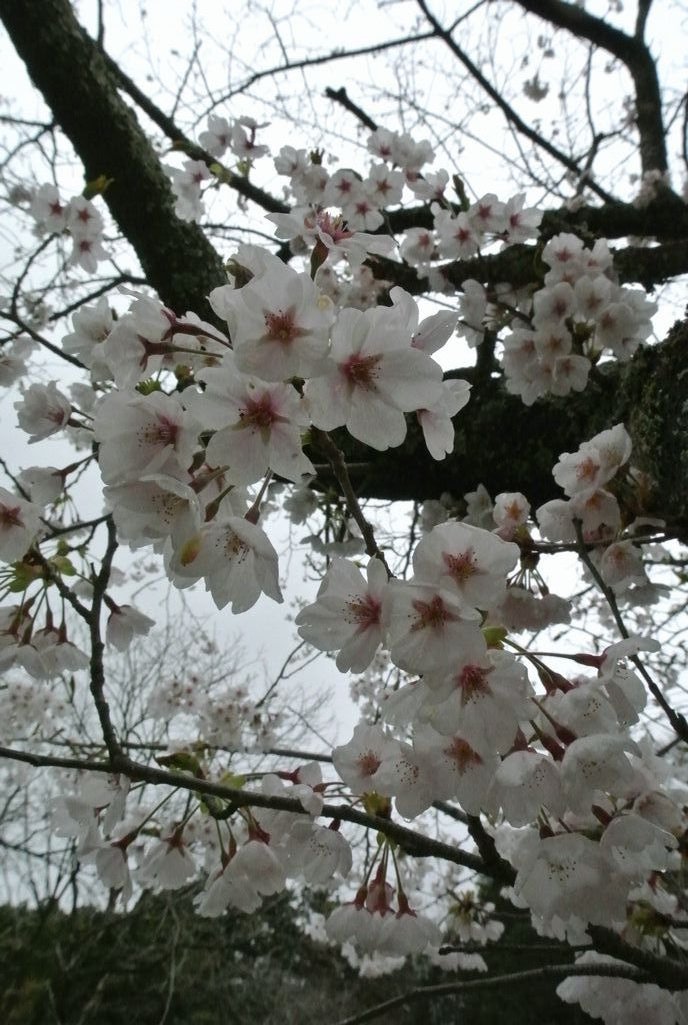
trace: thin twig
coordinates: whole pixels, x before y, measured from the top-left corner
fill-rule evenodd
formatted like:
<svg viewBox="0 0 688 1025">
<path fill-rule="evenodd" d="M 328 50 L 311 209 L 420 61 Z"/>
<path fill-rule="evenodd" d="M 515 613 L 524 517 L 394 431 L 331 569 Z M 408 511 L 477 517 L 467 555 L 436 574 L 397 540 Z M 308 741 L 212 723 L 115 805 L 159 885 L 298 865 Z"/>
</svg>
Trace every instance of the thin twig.
<svg viewBox="0 0 688 1025">
<path fill-rule="evenodd" d="M 373 528 L 365 517 L 356 494 L 352 485 L 344 455 L 327 432 L 313 428 L 313 439 L 322 450 L 328 459 L 334 475 L 342 490 L 350 514 L 360 529 L 365 545 L 367 554 L 372 558 L 378 558 L 383 564 L 389 575 L 392 576 L 384 556 L 375 539 Z"/>
<path fill-rule="evenodd" d="M 511 986 L 547 979 L 562 979 L 572 976 L 603 976 L 630 979 L 637 982 L 651 981 L 645 973 L 635 968 L 616 964 L 600 963 L 578 966 L 569 964 L 557 965 L 549 965 L 508 974 L 465 981 L 415 988 L 372 1007 L 365 1011 L 340 1020 L 336 1025 L 361 1025 L 409 1003 L 478 990 L 504 987 L 507 992 Z"/>
<path fill-rule="evenodd" d="M 608 603 L 612 615 L 623 638 L 628 639 L 630 635 L 619 609 L 614 592 L 605 582 L 590 557 L 583 537 L 581 520 L 574 519 L 574 525 L 578 541 L 578 554 Z M 628 656 L 640 673 L 654 697 L 665 713 L 676 733 L 684 742 L 688 742 L 688 722 L 685 717 L 670 705 L 640 659 L 638 655 Z"/>
</svg>

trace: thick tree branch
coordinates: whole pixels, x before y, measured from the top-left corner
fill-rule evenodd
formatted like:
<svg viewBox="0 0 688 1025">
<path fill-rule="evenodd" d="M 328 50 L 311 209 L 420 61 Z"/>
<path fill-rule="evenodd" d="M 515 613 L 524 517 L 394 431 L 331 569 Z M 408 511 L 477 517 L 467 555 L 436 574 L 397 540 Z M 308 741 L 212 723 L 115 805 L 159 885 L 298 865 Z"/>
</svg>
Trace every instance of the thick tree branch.
<svg viewBox="0 0 688 1025">
<path fill-rule="evenodd" d="M 121 754 L 104 761 L 45 756 L 0 746 L 0 757 L 39 767 L 58 767 L 106 773 L 122 773 L 134 781 L 165 785 L 196 793 L 218 797 L 227 801 L 234 807 L 261 807 L 303 815 L 308 814 L 298 800 L 237 789 L 179 772 L 172 772 L 139 763 Z M 349 806 L 325 804 L 321 812 L 322 817 L 354 823 L 387 836 L 414 857 L 435 857 L 489 876 L 508 885 L 513 885 L 516 875 L 514 870 L 504 862 L 504 873 L 499 873 L 497 865 L 487 866 L 482 859 L 453 845 L 438 841 L 383 817 L 367 814 Z M 652 981 L 663 987 L 674 990 L 688 987 L 688 965 L 632 946 L 611 930 L 591 925 L 588 930 L 595 946 L 600 952 L 620 959 L 648 974 Z M 621 970 L 615 974 L 625 974 L 624 966 L 616 966 Z"/>
<path fill-rule="evenodd" d="M 587 12 L 583 7 L 560 0 L 517 0 L 521 7 L 549 22 L 597 45 L 621 61 L 627 68 L 634 82 L 636 101 L 637 124 L 640 140 L 641 167 L 644 172 L 652 170 L 666 171 L 668 166 L 660 90 L 656 64 L 642 38 L 647 12 L 639 12 L 638 25 L 641 31 L 634 36 L 628 36 L 605 21 Z"/>
<path fill-rule="evenodd" d="M 404 446 L 381 453 L 364 449 L 343 433 L 334 435 L 350 463 L 359 464 L 349 471 L 358 496 L 395 500 L 425 500 L 448 492 L 459 497 L 483 482 L 492 495 L 502 491 L 523 491 L 535 507 L 562 494 L 552 477 L 552 469 L 562 452 L 576 450 L 581 442 L 620 421 L 625 423 L 633 442 L 632 463 L 647 472 L 655 483 L 646 511 L 663 517 L 680 536 L 688 537 L 688 323 L 679 323 L 663 344 L 642 349 L 629 364 L 610 363 L 597 369 L 584 392 L 560 398 L 548 397 L 527 408 L 517 397 L 507 394 L 500 379 L 492 378 L 475 385 L 469 405 L 455 418 L 456 440 L 453 453 L 442 461 L 434 461 L 428 454 L 415 418 L 409 418 L 409 430 Z M 472 379 L 472 370 L 461 370 L 454 375 Z"/>
<path fill-rule="evenodd" d="M 209 166 L 220 163 L 215 157 L 185 135 L 172 118 L 165 114 L 134 82 L 110 56 L 104 55 L 107 65 L 118 85 L 163 132 L 173 145 L 183 150 L 189 158 L 202 160 Z M 289 206 L 249 181 L 247 177 L 227 172 L 223 181 L 243 197 L 249 199 L 269 213 L 283 213 L 289 211 Z"/>
<path fill-rule="evenodd" d="M 457 293 L 466 279 L 475 278 L 488 287 L 507 281 L 516 288 L 531 286 L 540 287 L 547 268 L 540 262 L 538 247 L 519 243 L 499 252 L 437 265 L 438 271 Z M 620 283 L 639 283 L 651 292 L 656 286 L 688 272 L 688 247 L 684 241 L 671 241 L 654 247 L 634 246 L 614 250 L 614 266 Z M 410 265 L 376 256 L 368 261 L 376 277 L 400 285 L 412 295 L 426 295 L 429 289 L 427 278 Z"/>
<path fill-rule="evenodd" d="M 665 192 L 646 206 L 638 207 L 630 203 L 614 202 L 595 207 L 587 205 L 571 210 L 564 207 L 545 211 L 541 227 L 541 234 L 548 236 L 564 231 L 611 239 L 635 236 L 662 241 L 685 239 L 688 235 L 688 205 L 673 194 Z M 387 221 L 395 234 L 413 227 L 433 228 L 433 215 L 427 205 L 416 205 L 387 212 Z"/>
<path fill-rule="evenodd" d="M 235 807 L 260 807 L 302 815 L 308 815 L 300 801 L 291 798 L 270 796 L 253 791 L 237 789 L 179 772 L 161 769 L 139 763 L 121 754 L 104 761 L 43 756 L 0 746 L 0 757 L 22 762 L 37 767 L 65 767 L 105 773 L 122 773 L 133 781 L 164 785 L 223 799 Z M 323 805 L 321 816 L 334 820 L 347 821 L 382 834 L 395 841 L 413 857 L 436 857 L 483 874 L 487 870 L 481 858 L 454 845 L 433 839 L 384 817 L 365 813 L 347 805 L 328 804 Z M 512 882 L 514 877 L 510 874 L 508 878 L 502 878 L 501 882 Z"/>
</svg>

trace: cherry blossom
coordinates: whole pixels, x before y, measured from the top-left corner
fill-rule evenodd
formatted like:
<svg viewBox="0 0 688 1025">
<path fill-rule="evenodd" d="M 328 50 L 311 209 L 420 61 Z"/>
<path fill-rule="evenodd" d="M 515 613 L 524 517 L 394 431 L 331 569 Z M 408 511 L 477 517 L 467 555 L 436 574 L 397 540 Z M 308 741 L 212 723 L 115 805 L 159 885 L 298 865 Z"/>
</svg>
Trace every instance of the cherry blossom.
<svg viewBox="0 0 688 1025">
<path fill-rule="evenodd" d="M 21 558 L 33 542 L 38 532 L 40 525 L 40 516 L 38 507 L 0 487 L 0 559 L 10 563 Z"/>
<path fill-rule="evenodd" d="M 453 888 L 458 877 L 430 881 L 408 863 L 398 819 L 416 819 L 439 801 L 457 801 L 460 816 L 485 816 L 483 828 L 517 873 L 511 897 L 544 936 L 583 940 L 588 923 L 610 926 L 643 948 L 633 913 L 644 903 L 670 918 L 681 906 L 661 875 L 679 869 L 686 794 L 655 753 L 659 734 L 640 741 L 639 719 L 649 697 L 643 679 L 624 661 L 659 645 L 634 636 L 612 644 L 603 617 L 590 651 L 571 652 L 573 629 L 553 655 L 507 634 L 568 620 L 570 604 L 552 593 L 536 565 L 555 541 L 575 548 L 582 527 L 586 567 L 597 566 L 618 626 L 648 580 L 658 580 L 641 531 L 661 526 L 644 516 L 653 482 L 629 466 L 632 440 L 621 422 L 561 454 L 552 472 L 565 497 L 540 505 L 531 530 L 529 497 L 515 490 L 491 496 L 482 485 L 462 497 L 461 481 L 442 479 L 422 513 L 420 539 L 400 555 L 393 540 L 377 533 L 380 556 L 360 564 L 362 511 L 343 476 L 337 479 L 347 503 L 283 485 L 316 474 L 319 432 L 346 428 L 358 442 L 382 453 L 407 438 L 407 414 L 415 413 L 431 456 L 440 461 L 454 449 L 454 418 L 469 400 L 470 382 L 443 374 L 433 356 L 458 332 L 473 346 L 495 347 L 506 390 L 529 406 L 544 396 L 583 390 L 597 361 L 626 360 L 649 337 L 654 306 L 642 292 L 618 285 L 610 246 L 563 232 L 545 243 L 526 287 L 467 278 L 457 311 L 455 268 L 437 263 L 481 256 L 536 237 L 542 215 L 520 194 L 505 200 L 489 192 L 470 205 L 457 178 L 458 206 L 446 199 L 449 172 L 423 168 L 434 156 L 429 142 L 379 128 L 367 142 L 375 161 L 367 171 L 331 166 L 328 156 L 284 146 L 275 160 L 287 201 L 271 218 L 278 238 L 292 241 L 293 267 L 259 246 L 240 245 L 209 301 L 227 336 L 191 311 L 180 317 L 156 298 L 136 294 L 128 312 L 116 317 L 106 297 L 74 314 L 62 351 L 82 363 L 96 388 L 77 382 L 66 397 L 54 383 L 26 385 L 15 408 L 33 443 L 64 427 L 83 457 L 62 467 L 31 467 L 14 478 L 37 505 L 0 488 L 0 556 L 8 563 L 6 586 L 20 604 L 0 608 L 0 667 L 23 672 L 2 691 L 2 717 L 38 736 L 60 734 L 58 689 L 28 684 L 85 669 L 89 658 L 73 641 L 68 608 L 106 610 L 105 640 L 121 652 L 153 628 L 153 619 L 110 594 L 118 580 L 98 551 L 103 519 L 93 519 L 93 546 L 71 514 L 73 485 L 97 459 L 118 542 L 153 550 L 180 589 L 202 580 L 217 607 L 237 614 L 253 607 L 263 594 L 282 602 L 278 554 L 266 531 L 277 508 L 308 524 L 311 569 L 329 561 L 316 597 L 294 617 L 302 640 L 332 654 L 340 672 L 361 674 L 351 687 L 365 718 L 323 764 L 295 764 L 281 746 L 282 712 L 249 686 L 183 674 L 159 682 L 146 714 L 175 723 L 168 766 L 193 774 L 183 805 L 174 793 L 131 823 L 122 823 L 130 781 L 105 774 L 78 781 L 78 795 L 55 802 L 54 827 L 125 901 L 133 893 L 128 863 L 140 862 L 134 879 L 167 890 L 185 885 L 202 862 L 209 875 L 195 902 L 202 915 L 216 916 L 229 907 L 251 913 L 295 878 L 333 892 L 338 878 L 359 871 L 355 900 L 334 910 L 324 929 L 329 939 L 396 957 L 419 953 L 441 942 L 437 923 L 421 912 L 428 889 Z M 91 271 L 103 256 L 103 215 L 85 195 L 64 203 L 54 185 L 36 190 L 30 208 L 38 231 L 64 233 L 74 247 L 70 260 Z M 406 190 L 430 205 L 432 221 L 415 220 L 399 249 L 410 282 L 424 275 L 448 307 L 426 316 L 374 256 L 392 256 L 396 242 L 377 231 Z M 231 150 L 240 176 L 268 149 L 256 142 L 256 121 L 211 115 L 199 141 L 212 158 Z M 203 182 L 228 178 L 223 168 L 192 160 L 171 172 L 178 216 L 196 220 L 203 215 Z M 502 926 L 467 896 L 453 928 L 462 941 L 497 939 Z M 0 383 L 10 385 L 24 375 L 30 346 L 19 339 L 2 351 Z M 353 826 L 366 821 L 380 831 L 362 867 Z M 230 786 L 224 797 L 193 792 L 201 779 Z M 558 653 L 589 675 L 550 668 Z M 434 835 L 424 819 L 414 827 L 419 840 Z M 327 503 L 327 532 L 317 533 Z M 43 523 L 42 503 L 55 503 Z"/>
<path fill-rule="evenodd" d="M 303 821 L 298 821 L 292 826 L 286 848 L 290 866 L 290 874 L 299 874 L 309 885 L 320 886 L 328 882 L 335 873 L 345 877 L 349 874 L 352 866 L 352 854 L 350 845 L 338 830 Z"/>
<path fill-rule="evenodd" d="M 339 775 L 355 794 L 377 789 L 378 778 L 377 773 L 384 761 L 399 756 L 400 750 L 399 743 L 378 727 L 359 723 L 354 730 L 352 739 L 346 744 L 335 747 L 332 754 L 334 766 Z"/>
<path fill-rule="evenodd" d="M 386 619 L 392 659 L 397 666 L 410 672 L 449 672 L 458 652 L 470 646 L 477 630 L 475 619 L 478 614 L 468 608 L 451 593 L 431 585 L 392 581 L 389 586 L 389 597 L 386 609 Z"/>
<path fill-rule="evenodd" d="M 490 792 L 488 802 L 496 808 L 502 808 L 505 819 L 514 826 L 525 826 L 536 817 L 541 807 L 545 807 L 554 815 L 560 814 L 564 809 L 560 772 L 556 764 L 543 754 L 530 750 L 521 750 L 508 755 L 496 770 Z"/>
<path fill-rule="evenodd" d="M 238 369 L 268 381 L 281 381 L 293 377 L 310 377 L 322 372 L 323 360 L 327 352 L 329 329 L 333 319 L 332 301 L 320 295 L 308 276 L 300 274 L 276 261 L 261 274 L 257 274 L 245 287 L 224 295 L 224 315 L 228 319 Z"/>
<path fill-rule="evenodd" d="M 51 382 L 46 386 L 35 384 L 25 390 L 21 399 L 13 405 L 17 411 L 19 426 L 31 436 L 28 443 L 33 444 L 61 430 L 68 423 L 72 410 L 71 402 L 58 388 L 55 382 Z"/>
<path fill-rule="evenodd" d="M 417 414 L 428 450 L 434 459 L 442 460 L 453 451 L 455 435 L 452 419 L 468 402 L 470 397 L 470 383 L 460 379 L 453 379 L 442 382 L 442 393 L 440 398 L 432 407 L 419 410 Z"/>
<path fill-rule="evenodd" d="M 183 839 L 182 830 L 176 830 L 168 836 L 162 838 L 149 847 L 139 869 L 139 877 L 163 890 L 177 889 L 196 874 L 196 866 Z"/>
<path fill-rule="evenodd" d="M 145 397 L 135 392 L 122 391 L 109 394 L 102 400 L 97 409 L 94 424 L 94 435 L 100 446 L 98 459 L 103 479 L 109 484 L 118 484 L 131 479 L 138 480 L 147 475 L 161 474 L 183 480 L 193 457 L 200 428 L 197 422 L 186 412 L 177 396 L 155 392 Z"/>
<path fill-rule="evenodd" d="M 145 636 L 155 625 L 155 621 L 130 605 L 117 605 L 111 601 L 111 609 L 106 628 L 106 642 L 121 651 L 126 650 L 135 636 Z"/>
<path fill-rule="evenodd" d="M 316 426 L 326 430 L 345 425 L 354 437 L 380 451 L 401 444 L 406 434 L 405 412 L 434 405 L 441 395 L 441 371 L 439 366 L 411 345 L 410 332 L 406 333 L 396 314 L 382 307 L 362 312 L 345 308 L 332 329 L 332 348 L 325 375 L 307 382 L 306 396 L 311 417 Z"/>
<path fill-rule="evenodd" d="M 262 529 L 241 517 L 231 516 L 225 521 L 209 525 L 187 541 L 168 561 L 169 568 L 176 578 L 179 586 L 185 586 L 202 577 L 217 607 L 221 609 L 230 603 L 232 612 L 237 614 L 251 608 L 263 592 L 277 602 L 283 601 L 278 578 L 278 560 L 276 551 Z"/>
<path fill-rule="evenodd" d="M 289 480 L 298 481 L 302 476 L 314 474 L 313 465 L 301 449 L 301 435 L 309 423 L 302 401 L 291 385 L 265 383 L 236 372 L 229 364 L 220 368 L 201 371 L 195 377 L 206 384 L 205 392 L 185 395 L 185 406 L 209 427 L 219 428 L 210 440 L 206 449 L 206 459 L 211 466 L 227 466 L 227 481 L 242 484 L 250 484 L 262 478 L 268 469 Z"/>
<path fill-rule="evenodd" d="M 494 535 L 464 523 L 446 523 L 438 526 L 418 544 L 413 557 L 415 578 L 418 582 L 433 583 L 450 593 L 462 604 L 466 618 L 477 618 L 477 608 L 485 609 L 501 598 L 504 591 L 506 574 L 513 568 L 518 557 L 517 545 L 503 541 Z"/>
<path fill-rule="evenodd" d="M 186 160 L 182 169 L 168 167 L 167 169 L 172 181 L 172 188 L 176 197 L 175 212 L 182 220 L 199 220 L 204 212 L 201 185 L 204 181 L 210 180 L 212 176 L 204 161 L 200 160 Z"/>
<path fill-rule="evenodd" d="M 379 559 L 370 559 L 367 570 L 367 583 L 359 570 L 345 559 L 337 558 L 333 562 L 321 585 L 316 602 L 301 610 L 295 621 L 301 636 L 312 645 L 326 651 L 339 649 L 336 661 L 337 667 L 341 672 L 361 672 L 369 666 L 383 638 L 382 609 L 388 577 L 384 566 Z"/>
</svg>

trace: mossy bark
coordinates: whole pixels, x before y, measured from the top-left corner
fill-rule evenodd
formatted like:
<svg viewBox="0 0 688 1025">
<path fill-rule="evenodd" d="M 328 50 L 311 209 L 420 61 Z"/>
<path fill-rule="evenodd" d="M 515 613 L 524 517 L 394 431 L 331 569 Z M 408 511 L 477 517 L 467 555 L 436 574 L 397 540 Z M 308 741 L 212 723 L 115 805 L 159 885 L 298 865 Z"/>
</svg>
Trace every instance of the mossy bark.
<svg viewBox="0 0 688 1025">
<path fill-rule="evenodd" d="M 530 408 L 506 392 L 500 379 L 490 377 L 475 384 L 469 405 L 456 416 L 456 443 L 452 455 L 437 463 L 428 454 L 414 416 L 409 418 L 409 437 L 402 448 L 378 454 L 351 441 L 342 431 L 338 440 L 355 466 L 352 477 L 360 494 L 383 499 L 416 500 L 439 497 L 444 491 L 459 497 L 483 483 L 492 495 L 501 491 L 522 490 L 534 506 L 564 495 L 552 478 L 552 469 L 562 452 L 575 451 L 580 443 L 616 423 L 624 422 L 633 440 L 632 463 L 652 478 L 640 511 L 665 518 L 683 537 L 688 536 L 688 321 L 677 324 L 663 344 L 642 349 L 628 364 L 610 363 L 597 369 L 583 393 L 539 400 Z"/>
</svg>

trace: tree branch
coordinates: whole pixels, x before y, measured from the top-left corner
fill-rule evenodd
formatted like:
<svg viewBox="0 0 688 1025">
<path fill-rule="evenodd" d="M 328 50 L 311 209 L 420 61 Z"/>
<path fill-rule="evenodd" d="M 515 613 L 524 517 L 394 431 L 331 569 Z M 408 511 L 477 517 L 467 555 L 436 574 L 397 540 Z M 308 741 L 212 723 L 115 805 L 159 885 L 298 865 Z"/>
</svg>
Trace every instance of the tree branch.
<svg viewBox="0 0 688 1025">
<path fill-rule="evenodd" d="M 653 981 L 644 973 L 634 968 L 602 962 L 596 965 L 547 965 L 514 973 L 470 980 L 416 988 L 378 1004 L 368 1010 L 340 1020 L 336 1025 L 362 1025 L 386 1013 L 418 1001 L 454 995 L 472 991 L 504 987 L 506 992 L 514 985 L 521 985 L 548 979 L 563 979 L 573 976 L 584 976 L 625 978 L 637 982 Z"/>
<path fill-rule="evenodd" d="M 637 124 L 640 140 L 641 169 L 645 172 L 652 170 L 667 171 L 666 134 L 663 122 L 661 96 L 656 64 L 642 38 L 647 12 L 639 10 L 635 36 L 628 36 L 605 21 L 587 12 L 583 7 L 559 0 L 516 0 L 521 7 L 549 22 L 597 45 L 621 61 L 627 68 L 633 80 L 636 97 Z"/>
<path fill-rule="evenodd" d="M 302 815 L 308 814 L 299 800 L 283 797 L 272 797 L 256 792 L 229 787 L 179 772 L 173 772 L 141 764 L 120 753 L 104 762 L 88 759 L 54 758 L 0 746 L 0 756 L 37 767 L 57 767 L 126 775 L 133 781 L 174 787 L 195 793 L 211 795 L 226 800 L 236 807 L 260 807 Z M 487 869 L 480 858 L 455 846 L 426 836 L 381 816 L 367 814 L 347 805 L 324 804 L 320 814 L 325 818 L 350 822 L 380 833 L 395 841 L 407 852 L 415 857 L 436 857 L 483 874 Z M 513 882 L 513 874 L 507 879 L 502 878 L 502 882 Z"/>
<path fill-rule="evenodd" d="M 528 125 L 523 120 L 499 92 L 485 77 L 480 70 L 456 42 L 451 33 L 445 30 L 430 11 L 425 0 L 415 0 L 433 29 L 436 36 L 444 42 L 454 55 L 464 66 L 502 112 L 507 120 L 517 131 L 546 152 L 564 167 L 580 176 L 584 173 L 578 162 L 560 150 Z M 589 178 L 586 182 L 590 189 L 606 202 L 614 202 L 614 197 Z"/>
</svg>

